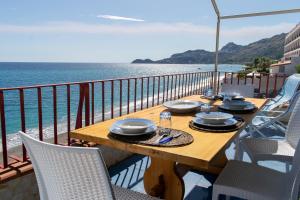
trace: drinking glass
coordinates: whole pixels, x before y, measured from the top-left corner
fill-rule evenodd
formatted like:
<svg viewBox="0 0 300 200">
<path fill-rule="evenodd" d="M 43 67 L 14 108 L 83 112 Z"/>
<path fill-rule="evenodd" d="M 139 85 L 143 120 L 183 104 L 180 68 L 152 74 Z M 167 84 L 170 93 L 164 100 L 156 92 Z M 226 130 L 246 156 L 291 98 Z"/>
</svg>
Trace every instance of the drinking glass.
<svg viewBox="0 0 300 200">
<path fill-rule="evenodd" d="M 201 111 L 207 113 L 211 112 L 210 111 L 211 106 L 208 104 L 206 103 L 201 106 Z"/>
<path fill-rule="evenodd" d="M 206 96 L 209 97 L 211 97 L 213 95 L 213 91 L 210 87 L 206 92 Z"/>
<path fill-rule="evenodd" d="M 171 118 L 171 113 L 169 112 L 161 112 L 160 115 L 160 132 L 161 136 L 163 134 L 170 134 L 172 125 Z"/>
<path fill-rule="evenodd" d="M 226 94 L 226 92 L 223 97 L 223 102 L 225 103 L 232 100 L 232 96 L 230 94 Z"/>
</svg>

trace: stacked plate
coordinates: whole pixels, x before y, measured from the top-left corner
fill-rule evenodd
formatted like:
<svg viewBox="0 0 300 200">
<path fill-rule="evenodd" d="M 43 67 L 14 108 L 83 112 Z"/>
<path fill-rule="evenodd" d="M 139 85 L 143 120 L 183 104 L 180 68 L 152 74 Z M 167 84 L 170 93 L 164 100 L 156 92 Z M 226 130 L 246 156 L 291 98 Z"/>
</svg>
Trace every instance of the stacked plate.
<svg viewBox="0 0 300 200">
<path fill-rule="evenodd" d="M 230 96 L 232 100 L 245 100 L 244 96 L 243 96 L 238 93 L 230 93 L 226 94 L 228 93 L 224 94 L 226 93 L 222 93 L 220 94 L 220 98 L 222 101 L 225 95 Z"/>
<path fill-rule="evenodd" d="M 148 134 L 149 135 L 153 134 L 156 130 L 157 128 L 154 123 L 150 120 L 138 118 L 127 118 L 129 119 L 120 120 L 116 122 L 111 126 L 110 131 L 113 134 L 124 136 L 144 136 Z"/>
<path fill-rule="evenodd" d="M 241 100 L 235 100 L 233 101 L 227 101 L 223 102 L 223 104 L 218 107 L 222 109 L 224 110 L 239 111 L 250 111 L 256 108 L 255 105 L 250 102 L 245 101 Z"/>
<path fill-rule="evenodd" d="M 180 114 L 193 112 L 202 105 L 202 103 L 197 101 L 185 100 L 177 100 L 175 101 L 169 101 L 164 103 L 163 105 L 167 108 L 168 108 L 170 112 L 175 113 L 180 113 Z"/>
<path fill-rule="evenodd" d="M 238 122 L 234 117 L 233 115 L 227 113 L 219 112 L 212 112 L 208 113 L 200 112 L 202 113 L 197 113 L 195 119 L 194 117 L 193 122 L 195 125 L 213 128 L 225 128 L 235 126 Z"/>
</svg>

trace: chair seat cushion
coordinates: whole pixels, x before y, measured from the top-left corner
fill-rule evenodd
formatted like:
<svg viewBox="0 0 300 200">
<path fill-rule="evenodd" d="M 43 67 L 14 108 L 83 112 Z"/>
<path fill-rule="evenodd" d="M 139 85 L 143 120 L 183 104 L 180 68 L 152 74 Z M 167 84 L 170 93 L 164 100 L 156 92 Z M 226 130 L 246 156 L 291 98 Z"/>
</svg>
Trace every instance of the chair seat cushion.
<svg viewBox="0 0 300 200">
<path fill-rule="evenodd" d="M 272 158 L 277 157 L 283 157 L 279 160 L 285 161 L 286 159 L 286 161 L 290 160 L 289 157 L 293 157 L 294 156 L 295 150 L 286 140 L 274 140 L 268 139 L 250 138 L 246 138 L 241 141 L 241 142 L 243 149 L 247 152 L 250 157 L 255 159 L 256 160 L 272 160 Z"/>
<path fill-rule="evenodd" d="M 219 193 L 226 194 L 226 191 L 231 191 L 230 194 L 240 198 L 251 199 L 274 199 L 287 199 L 288 192 L 285 186 L 288 184 L 286 178 L 283 173 L 253 164 L 240 161 L 233 160 L 228 162 L 226 166 L 221 173 L 214 184 Z"/>
<path fill-rule="evenodd" d="M 116 200 L 159 200 L 159 199 L 148 195 L 133 191 L 129 189 L 127 189 L 117 186 L 113 185 L 114 195 L 115 193 Z"/>
</svg>

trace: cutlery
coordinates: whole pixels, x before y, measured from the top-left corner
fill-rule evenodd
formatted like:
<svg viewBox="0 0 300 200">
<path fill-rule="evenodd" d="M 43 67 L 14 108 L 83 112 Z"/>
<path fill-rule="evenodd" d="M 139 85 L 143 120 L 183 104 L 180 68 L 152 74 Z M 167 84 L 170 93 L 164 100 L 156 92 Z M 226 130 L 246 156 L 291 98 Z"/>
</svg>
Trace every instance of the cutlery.
<svg viewBox="0 0 300 200">
<path fill-rule="evenodd" d="M 165 137 L 169 136 L 170 135 L 166 133 L 161 135 L 160 135 L 156 141 L 154 142 L 157 144 L 159 144 L 161 140 Z"/>
<path fill-rule="evenodd" d="M 170 136 L 164 137 L 159 140 L 159 144 L 165 144 L 171 141 L 176 138 L 180 137 L 182 134 L 183 133 L 178 133 L 172 136 Z"/>
</svg>

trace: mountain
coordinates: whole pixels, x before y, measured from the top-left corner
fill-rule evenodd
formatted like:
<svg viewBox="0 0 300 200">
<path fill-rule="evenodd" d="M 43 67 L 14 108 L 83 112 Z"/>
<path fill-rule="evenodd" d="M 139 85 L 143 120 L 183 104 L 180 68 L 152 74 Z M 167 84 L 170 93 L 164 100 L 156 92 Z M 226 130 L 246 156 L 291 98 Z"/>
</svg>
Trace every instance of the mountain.
<svg viewBox="0 0 300 200">
<path fill-rule="evenodd" d="M 219 52 L 219 63 L 228 64 L 232 63 L 237 64 L 243 64 L 251 62 L 257 57 L 262 57 L 260 56 L 268 57 L 274 59 L 279 59 L 283 56 L 284 44 L 286 33 L 282 33 L 269 38 L 262 39 L 258 41 L 251 43 L 247 45 L 238 45 L 232 42 L 229 43 L 222 47 Z M 200 49 L 198 50 L 189 50 L 185 52 L 171 55 L 171 57 L 159 60 L 154 61 L 150 59 L 136 59 L 131 63 L 150 63 L 173 64 L 209 64 L 214 63 L 215 55 L 216 53 Z"/>
</svg>

